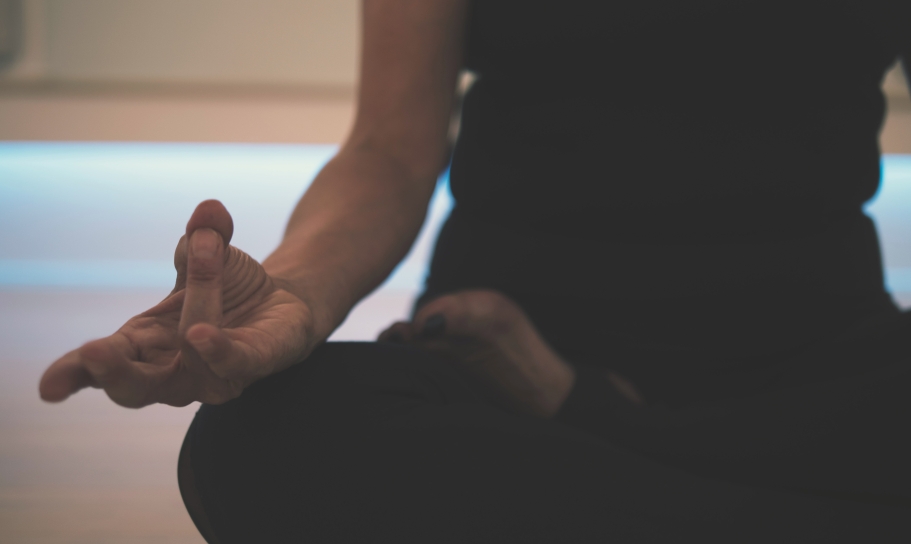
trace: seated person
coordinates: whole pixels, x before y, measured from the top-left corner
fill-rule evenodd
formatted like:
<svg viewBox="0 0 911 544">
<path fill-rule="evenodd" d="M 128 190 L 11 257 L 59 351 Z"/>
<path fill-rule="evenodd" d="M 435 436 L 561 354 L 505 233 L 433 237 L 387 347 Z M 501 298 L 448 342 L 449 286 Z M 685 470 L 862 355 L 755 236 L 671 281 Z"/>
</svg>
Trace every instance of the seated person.
<svg viewBox="0 0 911 544">
<path fill-rule="evenodd" d="M 111 335 L 66 354 L 47 370 L 40 385 L 42 398 L 59 402 L 83 387 L 99 387 L 121 406 L 203 403 L 186 437 L 178 469 L 183 500 L 209 543 L 326 541 L 465 542 L 907 542 L 910 535 L 911 314 L 899 310 L 885 289 L 876 227 L 861 209 L 880 184 L 878 134 L 885 109 L 879 82 L 892 63 L 911 59 L 911 3 L 890 1 L 672 2 L 653 3 L 429 0 L 409 2 L 375 0 L 364 3 L 363 53 L 357 118 L 349 137 L 297 205 L 280 246 L 261 265 L 231 245 L 232 219 L 220 202 L 205 201 L 194 211 L 176 251 L 177 284 L 170 296 Z M 410 320 L 392 325 L 373 343 L 325 343 L 356 302 L 378 286 L 407 252 L 422 224 L 437 176 L 450 159 L 447 135 L 457 77 L 464 67 L 479 77 L 464 99 L 461 130 L 451 161 L 451 185 L 456 205 L 439 236 L 425 289 Z"/>
</svg>

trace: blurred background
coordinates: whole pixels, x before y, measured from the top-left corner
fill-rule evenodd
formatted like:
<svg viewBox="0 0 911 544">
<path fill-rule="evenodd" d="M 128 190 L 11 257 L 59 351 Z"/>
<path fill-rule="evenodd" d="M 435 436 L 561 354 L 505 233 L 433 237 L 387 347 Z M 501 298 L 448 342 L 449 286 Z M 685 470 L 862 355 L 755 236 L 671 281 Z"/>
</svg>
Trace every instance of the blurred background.
<svg viewBox="0 0 911 544">
<path fill-rule="evenodd" d="M 278 242 L 290 211 L 322 164 L 331 157 L 352 121 L 357 68 L 359 3 L 351 0 L 0 0 L 0 403 L 0 543 L 113 543 L 202 542 L 183 508 L 176 482 L 176 460 L 182 437 L 195 409 L 157 406 L 137 411 L 115 407 L 100 391 L 84 391 L 58 406 L 46 405 L 37 398 L 37 380 L 48 363 L 87 340 L 111 333 L 127 318 L 162 299 L 173 282 L 171 255 L 191 211 L 202 198 L 220 198 L 236 218 L 235 245 L 262 259 Z M 883 84 L 890 110 L 880 139 L 885 156 L 883 188 L 868 208 L 880 227 L 889 284 L 900 304 L 911 305 L 911 167 L 911 99 L 900 71 L 892 70 Z M 444 175 L 431 205 L 428 223 L 408 258 L 381 288 L 358 306 L 334 337 L 340 339 L 371 339 L 387 324 L 405 315 L 422 280 L 432 238 L 450 204 Z"/>
</svg>

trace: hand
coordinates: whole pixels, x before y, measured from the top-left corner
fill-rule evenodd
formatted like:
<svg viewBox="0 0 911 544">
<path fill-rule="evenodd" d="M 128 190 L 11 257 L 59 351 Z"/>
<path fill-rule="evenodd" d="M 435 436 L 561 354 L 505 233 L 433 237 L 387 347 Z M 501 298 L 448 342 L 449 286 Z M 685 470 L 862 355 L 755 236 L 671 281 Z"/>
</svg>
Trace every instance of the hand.
<svg viewBox="0 0 911 544">
<path fill-rule="evenodd" d="M 575 370 L 550 347 L 521 308 L 509 298 L 498 292 L 490 290 L 466 290 L 434 299 L 421 307 L 411 322 L 396 322 L 379 335 L 379 341 L 413 344 L 443 356 L 469 379 L 479 385 L 492 401 L 514 411 L 542 417 L 552 417 L 557 413 L 573 387 L 575 380 Z M 614 372 L 605 369 L 605 376 L 617 391 L 634 405 L 644 405 L 644 399 L 633 384 Z"/>
<path fill-rule="evenodd" d="M 175 252 L 176 286 L 170 295 L 156 306 L 132 318 L 111 336 L 90 342 L 58 359 L 45 372 L 38 388 L 45 401 L 59 402 L 84 387 L 102 388 L 115 403 L 129 407 L 139 407 L 154 403 L 182 406 L 197 401 L 217 405 L 239 396 L 243 389 L 255 381 L 299 362 L 313 349 L 318 341 L 312 337 L 312 312 L 303 301 L 280 287 L 279 282 L 268 275 L 261 265 L 242 251 L 228 245 L 233 234 L 233 220 L 219 201 L 210 200 L 200 204 L 193 214 Z"/>
<path fill-rule="evenodd" d="M 466 378 L 478 385 L 490 400 L 513 411 L 543 417 L 554 416 L 572 389 L 575 377 L 574 369 L 549 347 L 520 307 L 504 295 L 491 290 L 470 290 L 439 297 L 427 303 L 416 314 L 412 322 L 396 322 L 379 336 L 380 341 L 414 344 L 439 354 L 453 364 Z"/>
</svg>

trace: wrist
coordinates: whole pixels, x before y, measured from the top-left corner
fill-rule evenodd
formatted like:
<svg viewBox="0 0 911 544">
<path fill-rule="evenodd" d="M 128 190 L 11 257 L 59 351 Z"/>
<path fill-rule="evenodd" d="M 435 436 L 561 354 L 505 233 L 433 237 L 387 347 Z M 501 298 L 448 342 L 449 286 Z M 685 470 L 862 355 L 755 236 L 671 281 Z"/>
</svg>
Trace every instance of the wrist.
<svg viewBox="0 0 911 544">
<path fill-rule="evenodd" d="M 312 282 L 300 277 L 292 278 L 277 276 L 271 276 L 276 288 L 289 293 L 298 299 L 308 308 L 311 317 L 305 331 L 300 331 L 307 336 L 309 346 L 314 347 L 326 340 L 345 318 L 351 305 L 346 305 L 338 302 L 334 303 L 330 302 L 338 298 L 331 295 L 338 290 L 326 287 L 314 288 Z"/>
</svg>

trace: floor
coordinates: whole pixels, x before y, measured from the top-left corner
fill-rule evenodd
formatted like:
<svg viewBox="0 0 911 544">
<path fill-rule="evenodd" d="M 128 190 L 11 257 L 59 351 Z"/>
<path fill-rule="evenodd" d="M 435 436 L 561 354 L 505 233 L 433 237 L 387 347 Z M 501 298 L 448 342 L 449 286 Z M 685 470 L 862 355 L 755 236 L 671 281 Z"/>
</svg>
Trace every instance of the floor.
<svg viewBox="0 0 911 544">
<path fill-rule="evenodd" d="M 235 217 L 235 245 L 262 259 L 278 242 L 291 208 L 316 172 L 335 150 L 335 146 L 319 145 L 0 143 L 0 318 L 0 494 L 0 543 L 202 543 L 183 507 L 176 484 L 176 461 L 182 437 L 196 409 L 160 406 L 131 411 L 114 405 L 98 390 L 83 391 L 59 405 L 44 404 L 37 396 L 37 382 L 45 367 L 57 357 L 92 338 L 110 334 L 127 318 L 159 301 L 173 282 L 172 253 L 189 213 L 200 199 L 221 198 Z M 408 258 L 379 290 L 359 305 L 332 338 L 369 340 L 396 318 L 405 317 L 421 281 L 432 238 L 450 204 L 444 176 L 430 207 L 428 223 Z"/>
<path fill-rule="evenodd" d="M 85 390 L 59 405 L 44 404 L 37 396 L 37 381 L 45 366 L 59 355 L 91 338 L 111 333 L 126 318 L 161 299 L 161 291 L 139 290 L 9 290 L 0 291 L 0 365 L 4 377 L 0 382 L 0 542 L 14 544 L 103 544 L 202 543 L 182 504 L 176 482 L 176 462 L 182 439 L 197 406 L 181 408 L 154 405 L 138 411 L 117 407 L 99 390 Z M 369 339 L 393 316 L 404 315 L 410 298 L 406 292 L 379 293 L 362 304 L 336 337 Z"/>
<path fill-rule="evenodd" d="M 62 143 L 0 143 L 0 314 L 0 530 L 0 542 L 29 544 L 74 543 L 202 543 L 184 510 L 176 487 L 176 460 L 182 436 L 196 408 L 149 407 L 134 411 L 112 405 L 100 391 L 83 391 L 58 406 L 39 401 L 36 388 L 41 371 L 56 357 L 89 339 L 110 333 L 128 317 L 160 300 L 174 278 L 169 263 L 174 244 L 197 200 L 214 196 L 223 200 L 235 216 L 236 244 L 260 259 L 276 244 L 291 206 L 317 169 L 333 153 L 333 146 L 209 144 L 68 144 Z M 903 305 L 911 303 L 911 155 L 887 155 L 883 188 L 869 209 L 881 231 L 889 284 Z M 404 316 L 420 281 L 433 235 L 450 204 L 444 178 L 430 209 L 430 221 L 409 258 L 380 290 L 359 305 L 334 337 L 340 339 L 369 339 L 396 317 Z"/>
</svg>

